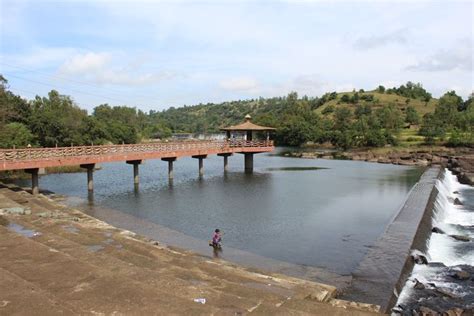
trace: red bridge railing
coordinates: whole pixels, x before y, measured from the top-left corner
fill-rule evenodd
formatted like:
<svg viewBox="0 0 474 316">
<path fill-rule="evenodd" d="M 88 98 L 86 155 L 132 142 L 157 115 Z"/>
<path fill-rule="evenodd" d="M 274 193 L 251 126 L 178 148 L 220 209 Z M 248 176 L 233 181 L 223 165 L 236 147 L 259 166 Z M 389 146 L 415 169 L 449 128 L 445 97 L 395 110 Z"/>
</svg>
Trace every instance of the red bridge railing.
<svg viewBox="0 0 474 316">
<path fill-rule="evenodd" d="M 164 152 L 174 152 L 194 150 L 220 150 L 224 151 L 227 149 L 245 147 L 272 147 L 274 142 L 269 140 L 261 141 L 230 140 L 232 141 L 198 141 L 166 142 L 138 144 L 116 145 L 77 146 L 67 147 L 39 148 L 15 149 L 0 149 L 0 161 L 8 162 L 21 161 L 39 160 L 70 157 L 89 156 L 96 156 L 135 153 Z"/>
</svg>

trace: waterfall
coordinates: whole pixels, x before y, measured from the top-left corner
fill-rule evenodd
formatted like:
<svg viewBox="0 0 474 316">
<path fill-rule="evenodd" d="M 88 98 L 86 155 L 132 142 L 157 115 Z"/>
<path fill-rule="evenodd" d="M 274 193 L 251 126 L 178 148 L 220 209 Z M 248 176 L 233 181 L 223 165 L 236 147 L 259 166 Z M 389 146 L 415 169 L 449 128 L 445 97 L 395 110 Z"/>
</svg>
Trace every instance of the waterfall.
<svg viewBox="0 0 474 316">
<path fill-rule="evenodd" d="M 444 170 L 436 185 L 438 192 L 434 205 L 432 220 L 433 227 L 437 227 L 440 231 L 432 233 L 427 243 L 427 251 L 423 254 L 430 264 L 426 265 L 416 264 L 399 296 L 396 306 L 393 310 L 394 314 L 399 313 L 403 314 L 413 306 L 426 306 L 428 297 L 437 291 L 442 294 L 449 293 L 460 303 L 452 303 L 457 305 L 452 305 L 432 299 L 430 307 L 437 306 L 442 310 L 451 306 L 467 306 L 471 308 L 474 289 L 471 281 L 462 282 L 453 277 L 453 273 L 474 266 L 474 188 L 467 185 L 460 184 L 455 176 L 448 170 Z M 471 241 L 462 241 L 452 236 L 468 237 Z M 420 254 L 419 250 L 413 250 L 413 254 Z"/>
</svg>

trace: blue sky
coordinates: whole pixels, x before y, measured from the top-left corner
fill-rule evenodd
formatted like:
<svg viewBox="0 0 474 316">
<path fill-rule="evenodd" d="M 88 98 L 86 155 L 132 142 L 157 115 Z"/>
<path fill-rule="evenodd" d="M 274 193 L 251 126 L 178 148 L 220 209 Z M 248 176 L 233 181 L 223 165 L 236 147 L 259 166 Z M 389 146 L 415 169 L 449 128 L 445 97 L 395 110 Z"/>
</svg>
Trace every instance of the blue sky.
<svg viewBox="0 0 474 316">
<path fill-rule="evenodd" d="M 12 91 L 27 98 L 46 94 L 51 88 L 71 96 L 80 106 L 89 110 L 102 103 L 135 106 L 146 111 L 192 104 L 285 95 L 292 91 L 316 97 L 328 91 L 349 91 L 354 88 L 373 89 L 379 84 L 391 87 L 409 81 L 420 82 L 436 96 L 453 89 L 465 98 L 473 91 L 473 40 L 474 6 L 472 1 L 196 1 L 44 1 L 0 0 L 1 56 L 0 71 L 8 80 Z"/>
</svg>

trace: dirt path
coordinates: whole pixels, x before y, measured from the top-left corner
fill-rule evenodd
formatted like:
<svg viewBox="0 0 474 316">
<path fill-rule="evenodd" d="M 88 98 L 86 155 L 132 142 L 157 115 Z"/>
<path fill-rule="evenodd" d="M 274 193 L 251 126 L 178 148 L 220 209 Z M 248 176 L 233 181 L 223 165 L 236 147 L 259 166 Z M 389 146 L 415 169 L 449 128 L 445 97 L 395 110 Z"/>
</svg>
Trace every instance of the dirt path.
<svg viewBox="0 0 474 316">
<path fill-rule="evenodd" d="M 242 315 L 247 314 L 268 315 L 372 315 L 378 307 L 335 299 L 336 291 L 334 287 L 280 275 L 270 275 L 248 270 L 220 260 L 207 258 L 181 250 L 176 250 L 161 246 L 158 242 L 145 239 L 130 232 L 118 229 L 75 210 L 65 207 L 42 195 L 35 197 L 17 188 L 0 186 L 0 254 L 0 315 L 54 315 L 58 314 L 133 315 L 143 314 L 184 315 Z M 193 301 L 200 298 L 205 299 L 205 304 Z"/>
</svg>

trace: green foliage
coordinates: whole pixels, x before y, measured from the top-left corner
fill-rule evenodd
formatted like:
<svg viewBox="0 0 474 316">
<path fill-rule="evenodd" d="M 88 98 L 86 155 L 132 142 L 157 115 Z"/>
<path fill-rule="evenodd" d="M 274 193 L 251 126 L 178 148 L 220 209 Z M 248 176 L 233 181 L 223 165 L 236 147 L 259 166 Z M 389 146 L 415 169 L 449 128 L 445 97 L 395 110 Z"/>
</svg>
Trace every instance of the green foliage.
<svg viewBox="0 0 474 316">
<path fill-rule="evenodd" d="M 396 132 L 402 127 L 403 123 L 403 118 L 400 110 L 394 106 L 390 104 L 391 105 L 385 105 L 381 108 L 376 110 L 376 117 L 380 123 L 381 127 L 391 132 Z"/>
<path fill-rule="evenodd" d="M 80 130 L 82 122 L 87 116 L 87 112 L 81 109 L 73 103 L 72 99 L 68 96 L 60 95 L 57 91 L 53 90 L 47 96 L 42 98 L 37 96 L 31 103 L 32 109 L 31 117 L 29 121 L 29 125 L 33 133 L 38 137 L 38 141 L 40 145 L 46 147 L 57 146 L 67 146 L 73 144 L 79 145 L 83 143 L 83 136 Z"/>
<path fill-rule="evenodd" d="M 409 123 L 407 124 L 412 124 L 416 125 L 420 123 L 420 117 L 418 113 L 414 107 L 412 106 L 408 106 L 406 110 L 405 122 Z M 407 100 L 409 100 L 408 98 Z"/>
<path fill-rule="evenodd" d="M 351 102 L 350 101 L 350 99 L 349 95 L 345 94 L 343 94 L 341 98 L 341 101 L 347 103 Z"/>
<path fill-rule="evenodd" d="M 22 123 L 14 122 L 15 123 L 10 123 L 0 128 L 0 148 L 10 148 L 17 147 L 15 148 L 27 147 L 27 145 L 34 145 L 34 137 L 30 130 Z"/>
<path fill-rule="evenodd" d="M 328 105 L 322 112 L 322 114 L 326 114 L 333 113 L 335 111 L 335 107 L 332 105 Z"/>
<path fill-rule="evenodd" d="M 388 95 L 389 94 L 395 94 L 409 98 L 416 99 L 421 99 L 427 102 L 432 98 L 432 95 L 425 90 L 420 83 L 416 83 L 416 84 L 409 81 L 405 85 L 401 85 L 401 86 L 397 88 L 395 87 L 387 90 Z"/>
<path fill-rule="evenodd" d="M 60 146 L 117 143 L 135 143 L 144 138 L 168 138 L 174 133 L 218 133 L 221 127 L 240 123 L 246 114 L 250 114 L 256 124 L 276 127 L 275 140 L 280 145 L 300 145 L 307 142 L 322 143 L 330 142 L 334 145 L 342 148 L 359 147 L 377 147 L 395 144 L 404 123 L 420 124 L 420 113 L 424 114 L 419 133 L 426 137 L 427 142 L 438 141 L 448 135 L 448 144 L 455 146 L 472 144 L 472 137 L 474 122 L 474 108 L 472 96 L 465 102 L 452 91 L 445 94 L 432 113 L 436 100 L 423 104 L 432 97 L 420 84 L 408 83 L 397 88 L 390 89 L 380 86 L 373 93 L 366 93 L 363 89 L 338 95 L 335 91 L 318 97 L 299 96 L 293 92 L 284 97 L 250 99 L 214 104 L 201 104 L 145 113 L 132 107 L 103 104 L 96 107 L 90 115 L 76 105 L 70 97 L 53 90 L 45 97 L 37 97 L 29 102 L 8 91 L 8 83 L 0 74 L 0 147 L 20 147 L 29 144 L 43 146 Z M 406 111 L 403 115 L 399 108 L 407 105 Z M 395 94 L 403 97 L 395 97 L 387 94 Z"/>
</svg>

